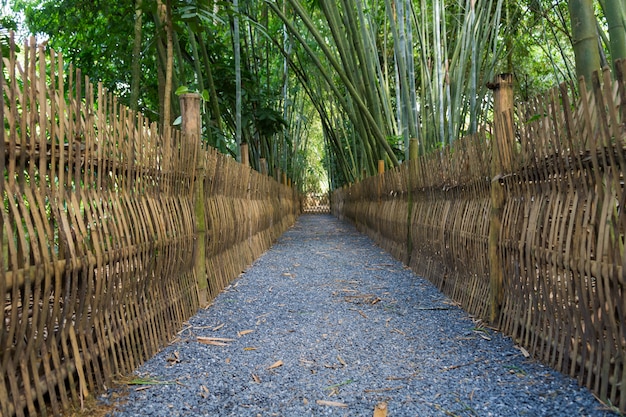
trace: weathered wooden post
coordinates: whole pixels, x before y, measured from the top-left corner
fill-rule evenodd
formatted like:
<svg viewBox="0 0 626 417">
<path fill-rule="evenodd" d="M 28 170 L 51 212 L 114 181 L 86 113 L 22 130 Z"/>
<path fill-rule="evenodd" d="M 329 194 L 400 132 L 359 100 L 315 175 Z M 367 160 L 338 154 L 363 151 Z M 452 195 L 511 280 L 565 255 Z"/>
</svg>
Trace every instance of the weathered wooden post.
<svg viewBox="0 0 626 417">
<path fill-rule="evenodd" d="M 511 152 L 513 133 L 512 113 L 513 107 L 513 76 L 509 74 L 499 74 L 492 83 L 488 83 L 487 87 L 493 91 L 494 97 L 494 136 L 492 142 L 492 162 L 491 171 L 492 175 L 491 190 L 491 205 L 488 249 L 490 268 L 490 322 L 495 323 L 499 316 L 503 298 L 503 268 L 500 250 L 500 236 L 505 199 L 504 187 L 501 181 L 504 172 L 509 172 L 511 168 Z"/>
<path fill-rule="evenodd" d="M 196 238 L 194 248 L 194 270 L 197 281 L 197 289 L 199 305 L 204 306 L 208 303 L 209 293 L 206 265 L 206 228 L 205 205 L 204 187 L 205 171 L 204 162 L 196 156 L 195 167 L 195 177 L 193 194 L 194 212 Z M 195 154 L 199 156 L 200 146 L 201 123 L 200 104 L 200 95 L 191 93 L 189 94 L 184 94 L 180 96 L 180 103 L 182 122 L 182 131 L 184 135 L 184 140 L 191 145 L 190 149 L 195 149 Z"/>
<path fill-rule="evenodd" d="M 385 171 L 385 167 L 384 160 L 378 160 L 378 200 L 379 204 L 381 201 L 382 183 L 383 179 L 383 175 Z"/>
<path fill-rule="evenodd" d="M 406 264 L 410 266 L 412 253 L 412 242 L 413 238 L 412 229 L 413 195 L 413 189 L 417 183 L 417 170 L 418 148 L 418 142 L 417 138 L 410 138 L 409 143 L 408 179 L 407 190 L 407 249 Z"/>
<path fill-rule="evenodd" d="M 243 142 L 240 146 L 241 159 L 241 163 L 245 166 L 249 166 L 249 157 L 248 144 Z"/>
</svg>

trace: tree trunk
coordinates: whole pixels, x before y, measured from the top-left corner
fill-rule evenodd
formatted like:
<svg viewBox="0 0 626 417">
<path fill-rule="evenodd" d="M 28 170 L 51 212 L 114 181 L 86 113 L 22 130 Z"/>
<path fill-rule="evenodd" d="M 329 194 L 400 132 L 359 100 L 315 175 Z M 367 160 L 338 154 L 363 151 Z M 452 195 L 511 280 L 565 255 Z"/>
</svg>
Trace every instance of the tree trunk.
<svg viewBox="0 0 626 417">
<path fill-rule="evenodd" d="M 161 123 L 166 143 L 169 141 L 170 135 L 171 111 L 172 71 L 173 73 L 173 43 L 171 13 L 171 0 L 167 0 L 166 4 L 163 4 L 162 0 L 157 0 L 157 5 L 161 22 L 163 22 L 165 27 L 167 43 L 167 52 L 165 75 L 165 83 L 163 95 L 163 113 L 161 116 Z"/>
<path fill-rule="evenodd" d="M 241 162 L 241 152 L 240 150 L 242 134 L 242 127 L 241 125 L 242 115 L 241 111 L 242 107 L 242 96 L 241 73 L 241 58 L 240 43 L 239 20 L 238 15 L 239 11 L 238 0 L 233 0 L 233 7 L 234 11 L 233 22 L 233 41 L 235 68 L 236 99 L 235 110 L 235 124 L 236 132 L 235 136 L 236 146 L 236 159 Z"/>
<path fill-rule="evenodd" d="M 626 58 L 626 7 L 624 4 L 624 0 L 606 0 L 605 7 L 605 14 L 607 21 L 610 40 L 610 45 L 611 57 L 614 62 L 619 59 Z"/>
<path fill-rule="evenodd" d="M 142 0 L 136 0 L 135 5 L 134 43 L 133 44 L 131 78 L 131 86 L 130 107 L 133 111 L 138 109 L 141 72 L 140 70 L 141 58 L 142 19 Z"/>
<path fill-rule="evenodd" d="M 597 36 L 596 19 L 594 12 L 592 0 L 569 0 L 569 8 L 572 31 L 572 43 L 575 55 L 576 69 L 578 77 L 584 77 L 587 84 L 590 85 L 591 79 L 591 74 L 595 71 L 600 69 L 600 56 Z"/>
</svg>

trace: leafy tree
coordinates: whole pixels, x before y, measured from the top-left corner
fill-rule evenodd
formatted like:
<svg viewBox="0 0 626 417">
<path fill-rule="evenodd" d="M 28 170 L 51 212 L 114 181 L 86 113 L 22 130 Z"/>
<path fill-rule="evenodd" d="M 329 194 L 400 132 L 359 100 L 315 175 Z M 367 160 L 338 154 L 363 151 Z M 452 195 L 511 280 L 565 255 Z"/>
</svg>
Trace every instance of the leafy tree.
<svg viewBox="0 0 626 417">
<path fill-rule="evenodd" d="M 240 142 L 249 144 L 249 164 L 261 171 L 266 165 L 270 174 L 285 172 L 300 185 L 316 182 L 307 177 L 324 163 L 334 188 L 376 173 L 379 158 L 389 165 L 397 165 L 407 158 L 409 139 L 418 138 L 421 153 L 433 151 L 489 123 L 491 97 L 484 85 L 499 72 L 514 72 L 518 96 L 524 100 L 560 82 L 575 82 L 578 76 L 625 55 L 624 0 L 570 0 L 564 3 L 545 0 L 341 0 L 337 1 L 267 0 L 174 0 L 107 2 L 100 0 L 12 0 L 13 9 L 24 12 L 27 28 L 43 37 L 70 62 L 149 117 L 169 125 L 178 117 L 178 102 L 172 92 L 198 91 L 204 99 L 203 141 L 236 158 Z M 316 144 L 324 143 L 324 153 L 312 150 Z M 2 25 L 9 27 L 16 22 L 5 17 Z M 584 56 L 600 60 L 587 62 Z"/>
</svg>

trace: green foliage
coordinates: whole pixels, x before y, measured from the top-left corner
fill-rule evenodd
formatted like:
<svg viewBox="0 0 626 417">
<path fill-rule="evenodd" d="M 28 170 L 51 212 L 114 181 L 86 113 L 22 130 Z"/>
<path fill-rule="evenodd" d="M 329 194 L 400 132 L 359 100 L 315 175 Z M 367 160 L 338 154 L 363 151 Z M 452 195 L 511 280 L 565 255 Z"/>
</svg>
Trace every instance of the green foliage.
<svg viewBox="0 0 626 417">
<path fill-rule="evenodd" d="M 49 46 L 64 54 L 66 62 L 70 62 L 94 80 L 102 80 L 107 88 L 123 97 L 127 95 L 127 90 L 130 83 L 129 75 L 133 31 L 132 20 L 127 17 L 133 15 L 133 2 L 113 2 L 101 0 L 16 0 L 13 6 L 14 10 L 22 12 L 29 30 L 43 38 L 47 38 Z"/>
<path fill-rule="evenodd" d="M 576 76 L 567 3 L 542 0 L 513 1 L 495 0 L 339 0 L 335 2 L 312 0 L 259 1 L 240 0 L 237 14 L 230 0 L 171 0 L 174 48 L 173 86 L 179 86 L 173 94 L 172 121 L 179 124 L 176 96 L 191 91 L 201 92 L 203 103 L 203 140 L 226 154 L 239 154 L 235 138 L 237 130 L 233 18 L 240 22 L 242 141 L 249 144 L 251 166 L 260 170 L 264 159 L 271 175 L 279 169 L 287 173 L 302 190 L 319 191 L 327 180 L 337 187 L 375 173 L 378 159 L 384 159 L 388 166 L 406 159 L 408 139 L 418 137 L 421 153 L 437 149 L 490 122 L 491 96 L 484 86 L 498 72 L 514 72 L 517 98 L 525 100 L 560 82 L 575 82 Z M 121 97 L 122 102 L 129 105 L 133 58 L 140 60 L 138 108 L 152 120 L 160 119 L 163 113 L 166 46 L 163 26 L 153 1 L 141 1 L 142 31 L 140 56 L 133 56 L 135 1 L 114 2 L 102 0 L 12 0 L 13 10 L 23 13 L 25 25 L 89 77 Z M 5 30 L 19 27 L 15 15 L 0 16 L 0 23 Z M 595 9 L 600 36 L 607 30 L 603 6 Z M 607 36 L 603 36 L 604 55 L 610 57 Z M 5 51 L 6 31 L 0 31 L 0 43 Z"/>
</svg>

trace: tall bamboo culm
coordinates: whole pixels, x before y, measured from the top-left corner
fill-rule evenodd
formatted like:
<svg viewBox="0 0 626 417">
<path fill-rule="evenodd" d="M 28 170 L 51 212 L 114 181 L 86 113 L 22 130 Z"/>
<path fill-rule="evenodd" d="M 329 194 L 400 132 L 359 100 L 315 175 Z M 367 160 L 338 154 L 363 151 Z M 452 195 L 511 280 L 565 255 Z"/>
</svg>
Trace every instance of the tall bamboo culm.
<svg viewBox="0 0 626 417">
<path fill-rule="evenodd" d="M 0 314 L 0 416 L 60 415 L 66 408 L 109 386 L 118 376 L 128 374 L 168 343 L 185 321 L 234 279 L 291 224 L 299 213 L 299 199 L 295 191 L 199 144 L 199 111 L 184 103 L 186 133 L 176 132 L 167 141 L 146 118 L 120 105 L 116 98 L 70 67 L 67 73 L 61 56 L 32 43 L 22 47 L 23 59 L 18 59 L 12 42 L 9 56 L 0 58 L 0 88 L 2 95 L 0 141 L 1 164 L 0 193 L 3 203 L 0 213 L 0 239 L 2 243 L 0 289 L 6 300 Z"/>
<path fill-rule="evenodd" d="M 626 327 L 625 267 L 626 191 L 623 186 L 626 169 L 626 60 L 618 61 L 613 77 L 608 69 L 594 75 L 590 87 L 582 79 L 576 94 L 565 84 L 527 103 L 516 105 L 513 114 L 494 120 L 496 124 L 512 124 L 496 153 L 491 147 L 495 139 L 484 130 L 458 141 L 454 146 L 411 162 L 411 179 L 406 183 L 409 167 L 401 167 L 333 192 L 331 210 L 336 216 L 349 219 L 402 261 L 407 260 L 414 271 L 427 278 L 470 313 L 497 326 L 538 359 L 575 378 L 601 398 L 626 412 Z M 502 190 L 500 225 L 492 223 L 494 171 L 491 167 L 494 156 L 508 162 L 497 169 L 497 184 Z M 501 281 L 495 288 L 492 282 L 493 264 L 489 257 L 490 235 L 495 237 L 495 254 Z M 410 204 L 411 217 L 407 222 L 406 208 Z M 411 186 L 409 201 L 407 184 Z"/>
</svg>

